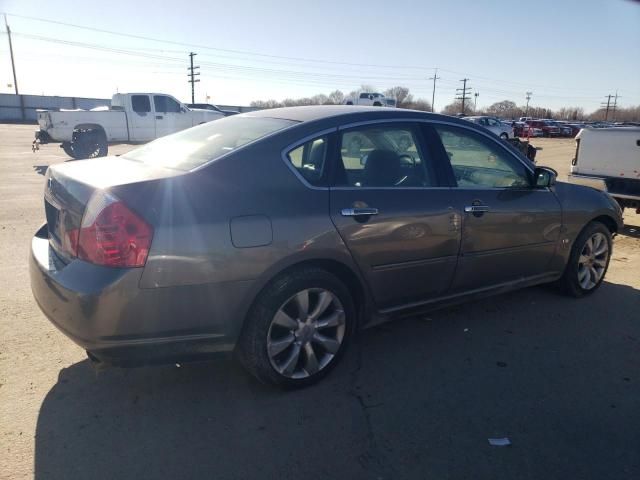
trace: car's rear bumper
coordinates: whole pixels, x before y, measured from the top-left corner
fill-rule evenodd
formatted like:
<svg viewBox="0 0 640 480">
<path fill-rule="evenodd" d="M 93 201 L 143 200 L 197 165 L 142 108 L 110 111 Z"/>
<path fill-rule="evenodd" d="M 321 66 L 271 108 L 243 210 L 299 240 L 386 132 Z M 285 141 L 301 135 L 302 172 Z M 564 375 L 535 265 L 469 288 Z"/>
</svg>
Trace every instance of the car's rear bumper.
<svg viewBox="0 0 640 480">
<path fill-rule="evenodd" d="M 64 264 L 50 247 L 47 235 L 47 226 L 45 225 L 33 236 L 30 257 L 30 276 L 33 295 L 40 308 L 53 324 L 76 343 L 104 362 L 116 364 L 143 363 L 165 359 L 171 361 L 191 356 L 232 350 L 241 328 L 242 319 L 238 315 L 250 286 L 249 282 L 238 282 L 158 288 L 139 288 L 139 282 L 143 269 L 122 269 L 103 267 L 77 260 Z"/>
</svg>

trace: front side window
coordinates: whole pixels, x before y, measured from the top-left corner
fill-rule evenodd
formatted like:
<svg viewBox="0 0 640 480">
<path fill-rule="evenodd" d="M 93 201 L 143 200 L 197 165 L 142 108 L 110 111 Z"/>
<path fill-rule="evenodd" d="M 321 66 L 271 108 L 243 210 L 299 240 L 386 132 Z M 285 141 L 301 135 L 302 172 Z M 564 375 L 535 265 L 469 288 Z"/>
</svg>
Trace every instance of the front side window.
<svg viewBox="0 0 640 480">
<path fill-rule="evenodd" d="M 320 186 L 324 171 L 325 161 L 328 150 L 328 141 L 327 137 L 322 137 L 306 143 L 290 151 L 287 156 L 288 160 L 304 179 L 310 184 L 314 186 Z"/>
<path fill-rule="evenodd" d="M 342 133 L 339 140 L 340 144 L 340 156 L 336 181 L 337 185 L 356 187 L 393 187 L 397 188 L 418 187 L 426 187 L 435 185 L 433 172 L 420 148 L 417 133 L 413 128 L 394 126 L 377 126 L 351 130 Z"/>
<path fill-rule="evenodd" d="M 156 112 L 169 113 L 180 113 L 181 109 L 179 103 L 173 99 L 167 96 L 155 95 L 154 98 L 154 106 Z"/>
<path fill-rule="evenodd" d="M 133 111 L 139 114 L 151 112 L 151 107 L 149 97 L 146 95 L 134 95 L 131 97 L 132 107 Z"/>
<path fill-rule="evenodd" d="M 458 186 L 468 188 L 525 188 L 531 186 L 530 173 L 524 165 L 493 141 L 481 135 L 463 128 L 444 126 L 435 126 L 450 160 Z"/>
</svg>

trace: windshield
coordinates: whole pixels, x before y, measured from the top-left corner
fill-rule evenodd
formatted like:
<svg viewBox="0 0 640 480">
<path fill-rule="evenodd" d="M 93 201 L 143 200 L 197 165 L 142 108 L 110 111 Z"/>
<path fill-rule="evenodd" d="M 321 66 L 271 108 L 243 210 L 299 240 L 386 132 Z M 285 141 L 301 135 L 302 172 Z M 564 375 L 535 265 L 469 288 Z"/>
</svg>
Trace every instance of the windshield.
<svg viewBox="0 0 640 480">
<path fill-rule="evenodd" d="M 178 133 L 161 138 L 134 150 L 121 157 L 154 165 L 183 170 L 191 170 L 243 146 L 296 123 L 295 121 L 275 118 L 232 116 L 213 121 Z"/>
</svg>

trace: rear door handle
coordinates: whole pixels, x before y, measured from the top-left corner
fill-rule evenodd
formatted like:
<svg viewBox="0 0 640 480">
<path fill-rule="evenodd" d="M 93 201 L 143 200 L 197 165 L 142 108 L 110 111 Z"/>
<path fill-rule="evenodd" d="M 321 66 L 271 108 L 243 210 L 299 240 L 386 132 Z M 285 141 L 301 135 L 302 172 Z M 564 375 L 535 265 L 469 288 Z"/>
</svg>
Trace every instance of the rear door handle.
<svg viewBox="0 0 640 480">
<path fill-rule="evenodd" d="M 365 216 L 378 215 L 378 208 L 345 208 L 341 210 L 341 216 L 347 216 L 354 217 Z"/>
<path fill-rule="evenodd" d="M 482 213 L 487 212 L 490 210 L 489 206 L 485 205 L 469 205 L 471 206 L 466 206 L 464 207 L 464 211 L 468 213 Z"/>
</svg>

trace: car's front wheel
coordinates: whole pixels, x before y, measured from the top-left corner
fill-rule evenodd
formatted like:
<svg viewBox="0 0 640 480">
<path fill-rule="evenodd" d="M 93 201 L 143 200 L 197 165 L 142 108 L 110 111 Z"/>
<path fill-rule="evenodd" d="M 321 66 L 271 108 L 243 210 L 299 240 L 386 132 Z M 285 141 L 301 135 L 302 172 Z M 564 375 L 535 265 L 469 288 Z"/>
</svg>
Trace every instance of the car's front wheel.
<svg viewBox="0 0 640 480">
<path fill-rule="evenodd" d="M 316 382 L 330 371 L 344 351 L 356 323 L 356 310 L 349 291 L 341 281 L 329 272 L 318 268 L 303 268 L 283 275 L 271 282 L 257 298 L 246 320 L 238 345 L 239 358 L 246 368 L 260 380 L 285 387 L 303 386 Z"/>
<path fill-rule="evenodd" d="M 508 140 L 508 138 L 509 138 L 507 133 L 505 132 L 504 132 L 500 134 L 500 138 L 502 138 L 504 140 Z"/>
<path fill-rule="evenodd" d="M 563 275 L 559 281 L 559 286 L 567 293 L 575 297 L 581 297 L 592 293 L 601 285 L 609 265 L 612 251 L 612 244 L 611 233 L 607 227 L 599 222 L 591 222 L 582 231 L 574 243 L 567 266 Z"/>
</svg>

